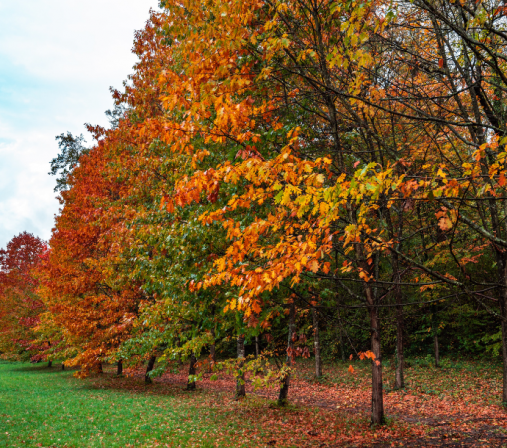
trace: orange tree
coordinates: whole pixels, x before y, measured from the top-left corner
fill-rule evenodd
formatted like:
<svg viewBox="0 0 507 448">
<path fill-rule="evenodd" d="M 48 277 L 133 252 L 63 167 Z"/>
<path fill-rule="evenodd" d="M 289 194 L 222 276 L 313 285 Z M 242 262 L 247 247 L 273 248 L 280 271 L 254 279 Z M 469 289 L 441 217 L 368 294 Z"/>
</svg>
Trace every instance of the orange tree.
<svg viewBox="0 0 507 448">
<path fill-rule="evenodd" d="M 214 348 L 214 340 L 229 336 L 233 328 L 242 337 L 244 324 L 234 317 L 222 316 L 221 311 L 227 303 L 226 290 L 210 290 L 197 293 L 188 286 L 199 283 L 215 259 L 223 250 L 223 232 L 218 225 L 213 229 L 203 227 L 195 218 L 205 209 L 216 204 L 225 204 L 227 193 L 214 188 L 205 194 L 204 205 L 176 209 L 166 203 L 167 197 L 171 195 L 177 181 L 211 163 L 200 160 L 206 155 L 211 159 L 235 156 L 238 149 L 224 147 L 205 143 L 200 130 L 188 130 L 189 124 L 181 121 L 184 116 L 178 99 L 176 107 L 163 109 L 154 95 L 160 95 L 159 77 L 179 67 L 178 43 L 169 43 L 163 29 L 165 15 L 155 15 L 136 41 L 135 50 L 141 60 L 131 78 L 133 87 L 127 87 L 124 93 L 115 92 L 118 104 L 125 104 L 127 111 L 125 120 L 121 120 L 116 130 L 105 135 L 103 145 L 110 158 L 107 174 L 113 181 L 121 180 L 126 189 L 120 198 L 111 198 L 107 219 L 118 211 L 118 219 L 126 223 L 113 232 L 116 246 L 121 247 L 121 261 L 116 264 L 120 270 L 110 270 L 110 281 L 141 284 L 142 289 L 152 300 L 143 305 L 132 336 L 122 347 L 121 356 L 134 363 L 153 353 L 161 355 L 161 359 L 183 355 L 191 357 L 199 353 L 206 344 Z M 173 83 L 172 94 L 183 86 Z M 124 216 L 130 216 L 127 223 Z"/>
<path fill-rule="evenodd" d="M 81 364 L 83 373 L 90 369 L 100 369 L 100 363 L 107 356 L 128 336 L 132 320 L 144 295 L 136 286 L 120 289 L 107 282 L 106 269 L 114 262 L 115 247 L 107 237 L 115 225 L 121 225 L 115 220 L 101 220 L 106 211 L 102 207 L 106 198 L 120 196 L 121 184 L 106 181 L 103 175 L 106 164 L 103 153 L 103 145 L 99 142 L 94 148 L 79 158 L 79 164 L 72 171 L 67 181 L 70 188 L 61 193 L 62 210 L 56 221 L 56 227 L 50 241 L 51 250 L 41 266 L 39 292 L 50 314 L 46 322 L 50 327 L 56 325 L 64 330 L 65 344 L 69 357 L 68 364 Z"/>
<path fill-rule="evenodd" d="M 178 205 L 201 201 L 203 193 L 215 190 L 223 183 L 242 187 L 223 208 L 201 215 L 203 224 L 222 221 L 230 243 L 224 256 L 215 261 L 215 272 L 202 284 L 195 285 L 195 289 L 226 284 L 239 288 L 238 296 L 229 301 L 228 309 L 239 309 L 248 314 L 261 312 L 260 294 L 285 287 L 308 306 L 309 299 L 296 288 L 303 278 L 309 281 L 328 280 L 355 300 L 360 300 L 369 311 L 372 333 L 373 367 L 373 423 L 381 423 L 383 418 L 381 363 L 378 308 L 383 295 L 371 280 L 379 280 L 380 256 L 386 246 L 365 237 L 376 227 L 369 215 L 377 213 L 379 198 L 389 208 L 389 193 L 401 184 L 401 175 L 387 157 L 379 158 L 380 149 L 371 144 L 365 153 L 362 145 L 371 143 L 372 136 L 361 131 L 364 110 L 348 97 L 355 93 L 370 92 L 360 86 L 373 59 L 363 45 L 380 25 L 374 6 L 356 7 L 340 2 L 328 5 L 291 3 L 286 4 L 219 2 L 203 7 L 193 4 L 185 5 L 185 10 L 166 2 L 173 15 L 188 14 L 187 21 L 175 20 L 169 30 L 178 37 L 181 59 L 186 62 L 183 71 L 164 72 L 160 80 L 163 87 L 162 100 L 165 109 L 184 104 L 186 109 L 185 120 L 177 127 L 205 134 L 205 141 L 232 145 L 243 161 L 219 159 L 212 170 L 196 171 L 192 178 L 181 180 L 175 194 L 166 200 L 168 211 Z M 354 273 L 363 291 L 344 285 L 341 279 L 328 274 L 339 266 L 346 272 Z M 243 223 L 239 218 L 265 203 L 275 207 L 263 216 L 253 213 L 251 222 Z M 382 130 L 376 133 L 377 142 L 386 140 Z M 332 91 L 339 87 L 346 91 L 340 96 Z M 182 139 L 187 148 L 190 131 Z M 354 170 L 358 163 L 363 163 L 363 170 Z"/>
</svg>

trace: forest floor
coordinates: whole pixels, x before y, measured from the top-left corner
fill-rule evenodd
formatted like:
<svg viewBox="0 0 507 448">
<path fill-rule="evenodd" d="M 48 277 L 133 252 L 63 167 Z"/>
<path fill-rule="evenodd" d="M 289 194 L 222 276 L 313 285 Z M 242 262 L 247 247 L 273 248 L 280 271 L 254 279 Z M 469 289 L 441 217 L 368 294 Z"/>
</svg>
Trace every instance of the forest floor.
<svg viewBox="0 0 507 448">
<path fill-rule="evenodd" d="M 507 413 L 500 407 L 501 371 L 498 365 L 476 361 L 444 362 L 443 367 L 436 369 L 425 360 L 412 360 L 406 371 L 406 388 L 400 391 L 391 391 L 389 379 L 395 375 L 388 366 L 385 370 L 385 404 L 387 424 L 381 427 L 369 427 L 369 370 L 366 362 L 353 362 L 354 374 L 346 370 L 351 363 L 339 363 L 327 367 L 324 378 L 316 382 L 309 363 L 299 363 L 297 376 L 292 382 L 289 396 L 291 404 L 285 408 L 275 406 L 276 389 L 253 390 L 247 382 L 247 398 L 241 401 L 233 401 L 234 379 L 226 376 L 212 382 L 208 374 L 198 383 L 196 391 L 184 391 L 187 378 L 183 370 L 165 374 L 151 385 L 144 385 L 141 371 L 119 378 L 114 375 L 114 366 L 107 366 L 105 373 L 82 380 L 73 377 L 71 371 L 62 371 L 57 367 L 16 363 L 0 363 L 0 447 L 246 447 L 385 447 L 392 446 L 415 447 L 507 447 Z"/>
</svg>

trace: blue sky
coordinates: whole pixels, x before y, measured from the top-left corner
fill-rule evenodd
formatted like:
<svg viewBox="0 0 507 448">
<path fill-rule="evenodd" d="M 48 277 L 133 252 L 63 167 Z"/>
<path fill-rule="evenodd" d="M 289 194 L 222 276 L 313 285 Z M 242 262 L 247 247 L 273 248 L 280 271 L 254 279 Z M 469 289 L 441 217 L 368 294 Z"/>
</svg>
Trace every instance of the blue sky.
<svg viewBox="0 0 507 448">
<path fill-rule="evenodd" d="M 121 87 L 123 81 L 131 71 L 136 58 L 131 53 L 134 31 L 143 27 L 149 16 L 149 9 L 157 7 L 158 0 L 41 0 L 7 1 L 0 0 L 0 247 L 4 247 L 13 236 L 25 230 L 48 240 L 59 205 L 54 192 L 55 179 L 48 175 L 50 160 L 59 153 L 55 136 L 67 131 L 78 135 L 82 133 L 91 141 L 84 129 L 83 123 L 107 125 L 104 111 L 113 107 L 109 90 L 110 86 Z"/>
</svg>

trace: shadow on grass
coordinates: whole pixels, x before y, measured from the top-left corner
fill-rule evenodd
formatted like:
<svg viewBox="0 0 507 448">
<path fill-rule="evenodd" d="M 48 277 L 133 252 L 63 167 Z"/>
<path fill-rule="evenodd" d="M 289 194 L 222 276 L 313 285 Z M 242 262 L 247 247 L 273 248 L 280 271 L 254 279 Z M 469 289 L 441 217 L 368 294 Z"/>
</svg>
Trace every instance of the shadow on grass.
<svg viewBox="0 0 507 448">
<path fill-rule="evenodd" d="M 83 385 L 83 389 L 96 391 L 103 390 L 136 394 L 143 394 L 147 395 L 185 398 L 190 398 L 205 395 L 211 392 L 204 389 L 198 389 L 191 391 L 186 390 L 186 384 L 182 383 L 174 383 L 158 382 L 155 378 L 152 384 L 145 384 L 143 380 L 137 376 L 129 376 L 119 377 L 112 373 L 94 374 L 89 377 L 87 383 Z"/>
<path fill-rule="evenodd" d="M 41 373 L 65 373 L 74 372 L 80 369 L 78 368 L 65 368 L 65 370 L 61 370 L 61 364 L 53 365 L 52 367 L 48 367 L 46 363 L 42 365 L 33 365 L 13 368 L 8 370 L 12 372 L 36 373 L 40 374 Z"/>
</svg>

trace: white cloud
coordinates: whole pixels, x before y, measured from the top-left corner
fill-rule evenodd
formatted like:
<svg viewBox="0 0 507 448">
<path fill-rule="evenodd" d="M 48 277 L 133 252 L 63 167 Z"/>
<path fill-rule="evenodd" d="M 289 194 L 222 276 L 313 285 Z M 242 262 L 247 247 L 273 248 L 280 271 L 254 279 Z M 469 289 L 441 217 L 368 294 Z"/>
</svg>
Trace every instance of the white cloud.
<svg viewBox="0 0 507 448">
<path fill-rule="evenodd" d="M 48 240 L 59 205 L 53 192 L 55 180 L 48 175 L 49 161 L 59 153 L 54 136 L 67 131 L 77 134 L 84 133 L 83 123 L 108 124 L 103 112 L 112 107 L 109 86 L 121 87 L 122 82 L 132 70 L 135 58 L 131 51 L 135 30 L 142 28 L 149 16 L 149 9 L 157 7 L 158 0 L 89 0 L 85 2 L 73 0 L 29 0 L 22 2 L 0 2 L 0 247 L 4 247 L 12 236 L 26 229 Z"/>
</svg>

